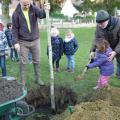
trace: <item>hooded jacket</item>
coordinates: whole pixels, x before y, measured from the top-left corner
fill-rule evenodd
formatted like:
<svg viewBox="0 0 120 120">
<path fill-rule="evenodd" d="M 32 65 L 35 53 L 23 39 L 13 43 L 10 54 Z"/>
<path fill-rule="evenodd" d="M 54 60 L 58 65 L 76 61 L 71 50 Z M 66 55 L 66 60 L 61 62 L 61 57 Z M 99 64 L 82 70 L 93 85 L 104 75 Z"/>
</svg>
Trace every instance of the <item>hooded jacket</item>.
<svg viewBox="0 0 120 120">
<path fill-rule="evenodd" d="M 105 76 L 109 76 L 113 74 L 114 72 L 114 66 L 111 60 L 110 62 L 108 59 L 110 51 L 111 53 L 112 51 L 113 50 L 109 47 L 106 52 L 103 53 L 97 52 L 96 57 L 93 63 L 91 63 L 87 65 L 89 69 L 90 68 L 99 67 L 100 71 L 100 74 Z"/>
<path fill-rule="evenodd" d="M 111 48 L 118 54 L 120 54 L 120 19 L 116 17 L 110 16 L 109 22 L 107 27 L 104 29 L 103 29 L 97 25 L 95 34 L 95 38 L 93 42 L 92 50 L 96 49 L 95 48 L 95 40 L 102 39 L 100 38 L 107 40 L 109 43 Z"/>
<path fill-rule="evenodd" d="M 70 38 L 69 39 L 66 35 L 63 45 L 64 54 L 67 55 L 74 55 L 78 48 L 78 44 L 76 38 L 75 39 L 74 35 Z"/>
<path fill-rule="evenodd" d="M 37 7 L 33 5 L 30 5 L 29 11 L 29 15 L 30 21 L 31 32 L 29 32 L 26 20 L 22 11 L 21 6 L 19 3 L 18 5 L 14 13 L 13 12 L 12 21 L 12 26 L 13 24 L 12 30 L 13 40 L 13 44 L 19 43 L 18 42 L 19 40 L 28 41 L 30 42 L 35 40 L 39 38 L 39 32 L 38 27 L 37 18 L 40 18 L 41 19 L 46 17 L 46 14 L 44 10 Z"/>
</svg>

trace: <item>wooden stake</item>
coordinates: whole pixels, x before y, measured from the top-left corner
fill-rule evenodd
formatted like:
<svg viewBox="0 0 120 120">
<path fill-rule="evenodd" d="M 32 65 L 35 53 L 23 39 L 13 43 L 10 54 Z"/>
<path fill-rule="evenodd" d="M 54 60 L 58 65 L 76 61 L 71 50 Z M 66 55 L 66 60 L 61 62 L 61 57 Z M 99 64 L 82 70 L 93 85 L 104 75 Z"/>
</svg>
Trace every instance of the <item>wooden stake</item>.
<svg viewBox="0 0 120 120">
<path fill-rule="evenodd" d="M 48 45 L 49 55 L 49 59 L 50 73 L 50 86 L 51 100 L 51 107 L 54 111 L 55 109 L 55 101 L 54 88 L 54 75 L 53 70 L 52 57 L 52 52 L 51 39 L 50 31 L 51 27 L 51 24 L 49 16 L 49 10 L 46 10 L 46 15 L 47 29 L 47 33 Z M 45 0 L 45 3 L 48 3 L 48 0 Z"/>
</svg>

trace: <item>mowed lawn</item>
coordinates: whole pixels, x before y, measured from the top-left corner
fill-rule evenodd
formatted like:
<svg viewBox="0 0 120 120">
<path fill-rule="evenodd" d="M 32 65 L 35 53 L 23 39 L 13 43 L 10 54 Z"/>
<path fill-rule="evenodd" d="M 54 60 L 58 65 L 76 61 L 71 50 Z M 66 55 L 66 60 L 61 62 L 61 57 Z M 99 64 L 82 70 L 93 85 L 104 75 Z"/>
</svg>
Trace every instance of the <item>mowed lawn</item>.
<svg viewBox="0 0 120 120">
<path fill-rule="evenodd" d="M 74 78 L 82 72 L 88 61 L 89 57 L 89 53 L 94 35 L 95 28 L 76 28 L 72 29 L 78 41 L 79 47 L 75 55 L 75 61 L 76 65 L 75 69 L 75 73 L 66 72 L 65 70 L 66 66 L 66 58 L 63 54 L 62 58 L 60 62 L 60 72 L 58 73 L 54 73 L 54 81 L 56 86 L 56 84 L 71 88 L 80 95 L 83 95 L 92 89 L 92 87 L 96 85 L 96 82 L 98 78 L 99 74 L 99 69 L 95 68 L 95 69 L 88 70 L 83 79 L 79 81 L 74 81 Z M 47 35 L 46 30 L 41 30 L 40 33 L 41 51 L 41 77 L 45 84 L 50 84 L 50 75 L 48 58 L 46 53 L 47 49 Z M 17 62 L 11 62 L 8 58 L 7 63 L 7 67 L 8 75 L 11 76 L 15 76 L 19 81 L 19 66 Z M 34 75 L 33 68 L 32 64 L 28 64 L 30 65 L 27 65 L 27 89 L 36 87 L 36 85 L 34 82 Z M 111 78 L 110 83 L 113 86 L 120 87 L 120 80 L 116 79 L 115 75 Z M 67 29 L 60 29 L 60 34 L 63 39 L 64 39 L 65 35 Z"/>
</svg>

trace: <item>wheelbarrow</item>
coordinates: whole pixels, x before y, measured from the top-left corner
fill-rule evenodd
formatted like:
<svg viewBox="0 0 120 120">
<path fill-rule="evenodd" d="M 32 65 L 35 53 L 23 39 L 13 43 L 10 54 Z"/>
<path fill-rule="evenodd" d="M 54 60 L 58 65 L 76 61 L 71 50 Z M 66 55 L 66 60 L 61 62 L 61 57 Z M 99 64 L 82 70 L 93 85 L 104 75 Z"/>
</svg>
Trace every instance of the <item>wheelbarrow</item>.
<svg viewBox="0 0 120 120">
<path fill-rule="evenodd" d="M 34 107 L 29 105 L 24 101 L 23 100 L 26 95 L 27 95 L 27 91 L 23 86 L 22 91 L 22 95 L 16 98 L 9 101 L 3 102 L 5 103 L 0 104 L 0 120 L 23 120 L 27 117 L 31 115 L 35 110 L 35 109 Z M 18 84 L 20 84 L 19 82 Z"/>
</svg>

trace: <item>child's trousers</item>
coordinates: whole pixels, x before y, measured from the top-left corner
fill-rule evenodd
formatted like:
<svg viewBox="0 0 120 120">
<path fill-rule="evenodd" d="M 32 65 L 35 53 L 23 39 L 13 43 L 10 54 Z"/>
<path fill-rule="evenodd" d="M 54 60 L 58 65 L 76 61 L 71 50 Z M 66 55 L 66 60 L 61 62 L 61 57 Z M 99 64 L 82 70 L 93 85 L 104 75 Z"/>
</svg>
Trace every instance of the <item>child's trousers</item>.
<svg viewBox="0 0 120 120">
<path fill-rule="evenodd" d="M 72 65 L 72 69 L 74 72 L 75 66 L 74 55 L 66 55 L 67 60 L 67 64 L 66 68 L 69 69 L 70 67 L 70 63 Z"/>
<path fill-rule="evenodd" d="M 97 85 L 98 87 L 102 87 L 107 86 L 110 78 L 110 76 L 106 76 L 100 75 L 99 80 L 98 78 Z"/>
</svg>

